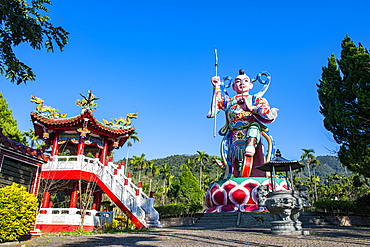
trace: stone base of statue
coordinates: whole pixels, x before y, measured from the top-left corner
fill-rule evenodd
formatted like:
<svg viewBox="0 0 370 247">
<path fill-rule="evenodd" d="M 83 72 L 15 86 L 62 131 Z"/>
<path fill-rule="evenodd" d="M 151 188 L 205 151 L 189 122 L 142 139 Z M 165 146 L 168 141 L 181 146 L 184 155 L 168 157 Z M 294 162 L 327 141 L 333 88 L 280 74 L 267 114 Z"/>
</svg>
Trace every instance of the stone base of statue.
<svg viewBox="0 0 370 247">
<path fill-rule="evenodd" d="M 257 188 L 261 185 L 267 185 L 272 190 L 271 178 L 262 177 L 245 177 L 243 178 L 232 178 L 230 179 L 217 181 L 210 185 L 205 197 L 206 206 L 209 207 L 203 212 L 208 213 L 235 212 L 267 212 L 266 208 L 258 206 L 258 201 Z M 288 187 L 285 179 L 276 179 L 275 191 L 283 191 L 288 189 Z"/>
</svg>

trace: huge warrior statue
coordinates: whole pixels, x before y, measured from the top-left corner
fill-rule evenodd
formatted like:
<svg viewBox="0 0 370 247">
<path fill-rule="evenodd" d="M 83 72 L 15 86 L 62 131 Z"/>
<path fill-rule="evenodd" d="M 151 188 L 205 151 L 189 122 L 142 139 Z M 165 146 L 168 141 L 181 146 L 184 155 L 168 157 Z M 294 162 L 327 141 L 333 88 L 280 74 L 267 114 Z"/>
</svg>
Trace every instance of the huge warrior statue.
<svg viewBox="0 0 370 247">
<path fill-rule="evenodd" d="M 211 81 L 214 87 L 212 105 L 207 117 L 214 118 L 221 110 L 225 111 L 226 117 L 226 124 L 218 133 L 224 137 L 221 143 L 221 153 L 222 161 L 217 163 L 225 170 L 223 179 L 229 179 L 232 174 L 235 178 L 242 177 L 265 177 L 264 172 L 253 168 L 268 161 L 273 153 L 272 140 L 265 125 L 274 121 L 277 116 L 278 108 L 270 108 L 268 101 L 262 97 L 267 90 L 269 86 L 271 78 L 268 72 L 262 72 L 257 75 L 256 79 L 251 80 L 245 73 L 243 69 L 239 70 L 239 75 L 232 81 L 229 76 L 221 80 L 217 73 L 217 66 L 216 68 L 216 76 L 212 77 Z M 254 81 L 258 81 L 265 85 L 256 95 L 252 95 L 248 92 L 253 88 Z M 225 88 L 230 87 L 230 83 L 236 95 L 230 98 Z M 265 156 L 262 143 L 261 138 L 266 138 L 267 148 Z"/>
</svg>

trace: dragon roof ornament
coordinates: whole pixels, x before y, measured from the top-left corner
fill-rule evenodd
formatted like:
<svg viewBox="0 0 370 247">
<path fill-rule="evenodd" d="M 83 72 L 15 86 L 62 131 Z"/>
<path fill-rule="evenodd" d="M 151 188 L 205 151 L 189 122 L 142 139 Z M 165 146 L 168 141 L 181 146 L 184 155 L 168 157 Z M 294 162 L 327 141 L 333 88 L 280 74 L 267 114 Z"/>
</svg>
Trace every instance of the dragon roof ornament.
<svg viewBox="0 0 370 247">
<path fill-rule="evenodd" d="M 106 121 L 108 120 L 103 119 L 104 124 L 112 128 L 118 129 L 122 129 L 130 127 L 130 126 L 132 122 L 131 118 L 138 118 L 138 114 L 136 111 L 135 113 L 131 113 L 127 114 L 125 118 L 122 117 L 118 118 L 111 118 L 111 121 Z"/>
<path fill-rule="evenodd" d="M 77 99 L 76 104 L 82 108 L 82 113 L 85 109 L 89 109 L 91 111 L 95 111 L 98 105 L 99 104 L 94 101 L 100 99 L 93 94 L 91 90 L 88 90 L 88 94 L 87 97 L 80 93 L 80 94 L 83 98 L 82 100 L 78 100 Z"/>
<path fill-rule="evenodd" d="M 57 119 L 58 118 L 63 118 L 67 116 L 67 114 L 61 114 L 59 109 L 54 108 L 49 106 L 45 106 L 44 104 L 44 100 L 43 100 L 40 98 L 33 95 L 31 95 L 30 103 L 31 102 L 33 102 L 37 104 L 36 108 L 34 112 L 35 112 L 44 117 L 49 118 Z"/>
</svg>

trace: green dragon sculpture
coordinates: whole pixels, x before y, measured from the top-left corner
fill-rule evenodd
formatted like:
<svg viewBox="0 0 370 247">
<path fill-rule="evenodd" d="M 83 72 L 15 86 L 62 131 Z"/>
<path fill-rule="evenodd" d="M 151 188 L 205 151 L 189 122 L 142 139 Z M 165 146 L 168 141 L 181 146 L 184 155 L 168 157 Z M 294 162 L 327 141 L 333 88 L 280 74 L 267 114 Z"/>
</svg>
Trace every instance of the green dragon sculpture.
<svg viewBox="0 0 370 247">
<path fill-rule="evenodd" d="M 49 106 L 45 106 L 44 104 L 44 100 L 33 95 L 31 95 L 30 103 L 31 102 L 33 102 L 37 104 L 35 112 L 39 113 L 44 116 L 50 118 L 60 118 L 65 117 L 68 115 L 66 114 L 61 114 L 59 109 L 53 108 Z"/>
<path fill-rule="evenodd" d="M 130 113 L 126 115 L 126 118 L 123 118 L 121 117 L 117 119 L 113 118 L 111 118 L 111 121 L 106 121 L 108 120 L 103 119 L 104 124 L 113 127 L 121 127 L 131 125 L 132 121 L 131 118 L 138 118 L 138 114 L 137 112 L 135 113 Z"/>
</svg>

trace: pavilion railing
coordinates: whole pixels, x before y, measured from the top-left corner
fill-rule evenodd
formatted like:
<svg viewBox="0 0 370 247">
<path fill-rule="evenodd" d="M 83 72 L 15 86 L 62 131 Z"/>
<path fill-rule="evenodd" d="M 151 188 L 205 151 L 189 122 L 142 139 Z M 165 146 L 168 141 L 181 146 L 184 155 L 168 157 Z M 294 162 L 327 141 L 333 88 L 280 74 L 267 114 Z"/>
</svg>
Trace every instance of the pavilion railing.
<svg viewBox="0 0 370 247">
<path fill-rule="evenodd" d="M 36 220 L 36 224 L 51 224 L 81 225 L 81 210 L 76 208 L 41 208 L 40 211 L 41 213 L 37 214 Z M 113 212 L 107 212 L 92 210 L 86 210 L 84 218 L 84 226 L 104 226 L 105 223 L 111 223 L 113 219 Z"/>
<path fill-rule="evenodd" d="M 98 158 L 91 158 L 81 155 L 76 156 L 53 156 L 49 162 L 43 166 L 43 171 L 61 171 L 65 170 L 72 171 L 82 171 L 91 173 L 96 175 L 104 184 L 146 228 L 151 226 L 156 227 L 160 226 L 158 213 L 154 207 L 154 198 L 150 198 L 146 194 L 142 192 L 142 188 L 140 188 L 131 182 L 131 178 L 125 176 L 124 171 L 117 165 L 112 162 L 107 162 L 107 165 L 103 165 Z"/>
</svg>

